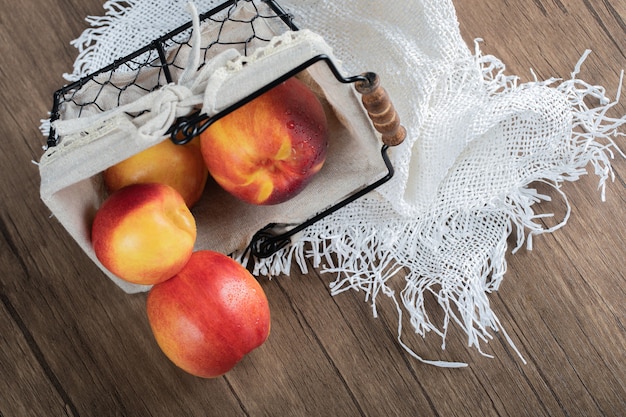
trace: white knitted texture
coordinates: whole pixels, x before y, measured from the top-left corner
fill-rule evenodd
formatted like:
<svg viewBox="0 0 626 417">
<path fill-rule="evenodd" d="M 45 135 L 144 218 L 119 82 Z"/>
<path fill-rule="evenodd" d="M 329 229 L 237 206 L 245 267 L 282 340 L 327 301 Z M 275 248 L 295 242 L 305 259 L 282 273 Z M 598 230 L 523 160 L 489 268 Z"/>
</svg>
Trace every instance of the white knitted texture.
<svg viewBox="0 0 626 417">
<path fill-rule="evenodd" d="M 603 200 L 605 180 L 612 178 L 610 159 L 616 154 L 623 156 L 615 141 L 626 118 L 611 119 L 605 113 L 616 103 L 605 96 L 604 89 L 576 79 L 582 58 L 568 80 L 549 80 L 520 84 L 515 76 L 506 75 L 504 65 L 494 56 L 484 56 L 465 45 L 459 32 L 455 11 L 450 0 L 379 1 L 367 0 L 284 0 L 279 3 L 294 15 L 296 25 L 321 34 L 349 74 L 371 71 L 378 73 L 409 133 L 405 142 L 393 150 L 392 158 L 396 171 L 394 178 L 375 193 L 352 204 L 306 229 L 293 245 L 256 264 L 255 274 L 274 276 L 288 274 L 294 262 L 306 272 L 307 262 L 333 276 L 330 286 L 334 295 L 349 290 L 362 291 L 376 313 L 376 298 L 381 295 L 394 299 L 399 315 L 398 340 L 407 351 L 420 360 L 440 366 L 462 366 L 466 364 L 424 359 L 402 342 L 402 315 L 407 313 L 414 330 L 421 335 L 431 332 L 442 337 L 443 347 L 450 323 L 465 330 L 469 344 L 481 351 L 481 343 L 490 340 L 492 331 L 506 332 L 490 306 L 488 294 L 498 289 L 506 270 L 507 237 L 516 229 L 517 247 L 532 246 L 532 237 L 564 226 L 570 213 L 554 228 L 544 229 L 532 205 L 550 198 L 532 188 L 537 181 L 549 184 L 567 200 L 559 188 L 562 182 L 576 180 L 591 164 L 599 178 Z M 188 20 L 184 0 L 107 1 L 105 17 L 88 19 L 92 25 L 75 43 L 80 53 L 69 79 L 77 79 L 148 43 L 152 39 Z M 424 299 L 434 295 L 445 317 L 442 325 L 431 322 Z M 215 7 L 217 1 L 199 0 L 194 2 L 200 11 Z M 391 280 L 404 276 L 403 291 L 393 292 Z M 594 108 L 585 104 L 590 97 L 598 104 Z"/>
</svg>

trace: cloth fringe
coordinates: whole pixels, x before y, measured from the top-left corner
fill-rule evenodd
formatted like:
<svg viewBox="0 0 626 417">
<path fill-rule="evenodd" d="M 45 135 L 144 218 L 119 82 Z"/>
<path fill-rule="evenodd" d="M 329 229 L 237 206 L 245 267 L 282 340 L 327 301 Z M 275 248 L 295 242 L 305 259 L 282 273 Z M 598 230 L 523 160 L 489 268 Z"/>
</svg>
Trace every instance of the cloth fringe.
<svg viewBox="0 0 626 417">
<path fill-rule="evenodd" d="M 64 73 L 64 78 L 69 81 L 76 81 L 93 71 L 93 63 L 98 55 L 97 50 L 102 43 L 97 41 L 100 37 L 105 35 L 108 31 L 111 25 L 116 23 L 130 11 L 134 7 L 137 0 L 129 0 L 123 1 L 113 0 L 109 0 L 102 5 L 106 13 L 102 16 L 88 16 L 85 20 L 91 26 L 83 31 L 79 37 L 69 43 L 78 50 L 78 55 L 74 63 L 73 73 Z"/>
</svg>

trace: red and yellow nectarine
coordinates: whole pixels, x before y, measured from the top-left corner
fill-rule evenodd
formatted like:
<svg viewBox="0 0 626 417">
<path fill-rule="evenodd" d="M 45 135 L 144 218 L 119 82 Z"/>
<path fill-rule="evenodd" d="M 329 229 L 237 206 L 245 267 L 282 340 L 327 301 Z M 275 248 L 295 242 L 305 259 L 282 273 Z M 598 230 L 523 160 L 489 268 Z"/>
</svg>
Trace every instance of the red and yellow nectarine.
<svg viewBox="0 0 626 417">
<path fill-rule="evenodd" d="M 218 377 L 232 369 L 244 356 L 264 343 L 270 332 L 270 312 L 268 302 L 262 287 L 244 267 L 231 258 L 213 251 L 202 250 L 193 253 L 188 263 L 176 276 L 153 287 L 148 294 L 146 307 L 149 322 L 156 340 L 161 349 L 174 364 L 193 375 L 206 378 Z"/>
<path fill-rule="evenodd" d="M 182 195 L 188 207 L 192 207 L 202 195 L 208 176 L 208 171 L 201 154 L 199 137 L 183 145 L 174 144 L 171 140 L 165 140 L 142 151 L 106 169 L 103 174 L 104 182 L 107 190 L 112 193 L 130 184 L 156 182 L 170 185 Z"/>
<path fill-rule="evenodd" d="M 212 123 L 200 136 L 202 153 L 210 174 L 228 192 L 242 200 L 252 204 L 267 205 L 284 202 L 298 194 L 321 168 L 325 161 L 328 144 L 328 129 L 326 115 L 319 99 L 307 85 L 295 78 L 291 78 Z"/>
<path fill-rule="evenodd" d="M 189 259 L 194 248 L 196 236 L 196 227 L 195 220 L 180 194 L 168 185 L 156 183 L 146 183 L 127 186 L 110 195 L 97 211 L 92 226 L 91 238 L 95 255 L 105 267 L 119 277 L 132 283 L 150 285 L 169 279 L 182 269 Z"/>
</svg>

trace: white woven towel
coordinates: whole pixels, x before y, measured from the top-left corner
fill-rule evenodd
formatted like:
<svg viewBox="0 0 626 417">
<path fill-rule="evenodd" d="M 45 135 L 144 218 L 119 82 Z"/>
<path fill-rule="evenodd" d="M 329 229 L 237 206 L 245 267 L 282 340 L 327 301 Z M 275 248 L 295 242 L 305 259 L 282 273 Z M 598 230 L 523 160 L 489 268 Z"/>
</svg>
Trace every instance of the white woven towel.
<svg viewBox="0 0 626 417">
<path fill-rule="evenodd" d="M 423 335 L 430 331 L 445 339 L 449 323 L 455 323 L 467 333 L 469 344 L 480 349 L 480 342 L 490 338 L 490 331 L 505 331 L 490 306 L 488 294 L 498 289 L 506 269 L 507 236 L 516 228 L 519 246 L 532 244 L 532 235 L 548 232 L 566 224 L 567 216 L 558 226 L 546 231 L 536 221 L 533 204 L 549 198 L 535 192 L 532 184 L 538 181 L 552 185 L 558 192 L 561 182 L 576 180 L 590 164 L 598 175 L 604 199 L 604 182 L 612 177 L 610 160 L 619 150 L 614 140 L 625 120 L 606 117 L 606 110 L 616 103 L 605 96 L 602 88 L 590 85 L 576 78 L 582 58 L 569 80 L 548 80 L 519 84 L 516 77 L 506 75 L 504 65 L 496 58 L 467 47 L 460 35 L 455 11 L 450 0 L 344 0 L 282 0 L 281 5 L 293 14 L 297 25 L 322 35 L 349 74 L 372 70 L 380 75 L 410 135 L 392 156 L 397 175 L 378 192 L 352 204 L 306 230 L 298 243 L 257 264 L 255 272 L 261 275 L 287 274 L 294 260 L 306 271 L 305 259 L 336 277 L 330 285 L 334 295 L 350 289 L 362 290 L 376 312 L 376 298 L 382 294 L 394 299 L 399 313 L 398 340 L 414 357 L 439 366 L 461 366 L 465 364 L 425 360 L 402 342 L 402 314 L 408 314 L 414 330 Z M 92 25 L 75 43 L 80 53 L 70 78 L 75 79 L 113 61 L 187 20 L 183 0 L 107 1 L 105 17 L 89 19 Z M 436 298 L 446 317 L 442 326 L 431 322 L 423 301 L 429 293 Z M 401 293 L 392 292 L 390 283 L 401 268 L 406 272 Z M 197 0 L 198 9 L 205 10 L 217 5 L 217 1 Z M 595 109 L 585 106 L 587 96 L 600 102 Z"/>
</svg>

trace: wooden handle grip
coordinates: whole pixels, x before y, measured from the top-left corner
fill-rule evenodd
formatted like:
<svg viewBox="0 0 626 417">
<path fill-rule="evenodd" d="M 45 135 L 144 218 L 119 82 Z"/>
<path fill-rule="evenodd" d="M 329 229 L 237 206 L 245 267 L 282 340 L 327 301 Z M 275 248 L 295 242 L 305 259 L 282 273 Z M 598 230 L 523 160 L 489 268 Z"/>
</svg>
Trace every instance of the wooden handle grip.
<svg viewBox="0 0 626 417">
<path fill-rule="evenodd" d="M 396 146 L 403 142 L 406 136 L 406 129 L 401 125 L 399 117 L 386 90 L 380 85 L 380 81 L 377 74 L 369 72 L 362 75 L 368 80 L 355 82 L 355 88 L 362 96 L 362 102 L 376 130 L 382 134 L 382 139 L 383 143 L 389 146 Z"/>
</svg>

